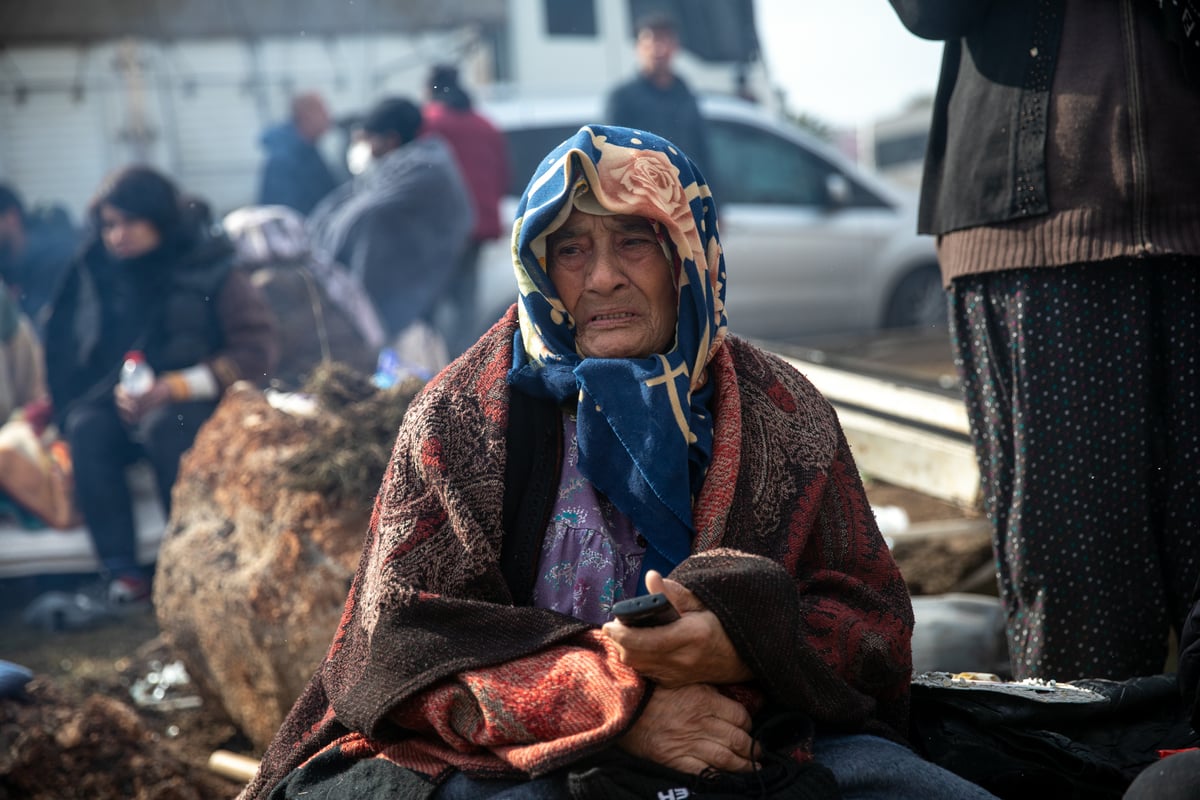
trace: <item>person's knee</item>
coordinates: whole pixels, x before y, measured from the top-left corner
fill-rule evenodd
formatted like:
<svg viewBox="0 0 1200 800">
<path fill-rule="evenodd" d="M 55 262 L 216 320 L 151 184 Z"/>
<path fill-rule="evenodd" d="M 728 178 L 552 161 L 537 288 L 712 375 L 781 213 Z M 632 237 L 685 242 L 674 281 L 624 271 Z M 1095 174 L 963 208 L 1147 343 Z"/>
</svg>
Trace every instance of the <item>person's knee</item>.
<svg viewBox="0 0 1200 800">
<path fill-rule="evenodd" d="M 1124 800 L 1171 800 L 1200 797 L 1200 750 L 1189 750 L 1163 758 L 1143 770 L 1132 783 L 1124 795 Z"/>
<path fill-rule="evenodd" d="M 67 437 L 73 437 L 91 432 L 103 423 L 105 415 L 101 414 L 99 410 L 94 408 L 85 406 L 71 410 L 67 414 L 63 424 L 63 434 Z"/>
<path fill-rule="evenodd" d="M 64 421 L 62 433 L 70 448 L 75 461 L 86 461 L 107 456 L 117 459 L 121 453 L 121 446 L 128 440 L 114 411 L 98 408 L 85 406 L 71 411 Z"/>
</svg>

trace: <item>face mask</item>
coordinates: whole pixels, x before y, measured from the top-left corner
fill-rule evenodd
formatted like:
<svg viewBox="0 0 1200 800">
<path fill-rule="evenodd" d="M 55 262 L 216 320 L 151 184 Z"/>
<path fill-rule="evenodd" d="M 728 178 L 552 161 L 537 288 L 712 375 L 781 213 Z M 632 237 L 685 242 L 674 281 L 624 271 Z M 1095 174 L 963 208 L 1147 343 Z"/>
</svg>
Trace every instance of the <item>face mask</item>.
<svg viewBox="0 0 1200 800">
<path fill-rule="evenodd" d="M 352 144 L 348 149 L 346 158 L 348 170 L 351 174 L 356 176 L 361 174 L 366 171 L 372 162 L 372 158 L 370 146 L 368 142 L 363 139 Z"/>
</svg>

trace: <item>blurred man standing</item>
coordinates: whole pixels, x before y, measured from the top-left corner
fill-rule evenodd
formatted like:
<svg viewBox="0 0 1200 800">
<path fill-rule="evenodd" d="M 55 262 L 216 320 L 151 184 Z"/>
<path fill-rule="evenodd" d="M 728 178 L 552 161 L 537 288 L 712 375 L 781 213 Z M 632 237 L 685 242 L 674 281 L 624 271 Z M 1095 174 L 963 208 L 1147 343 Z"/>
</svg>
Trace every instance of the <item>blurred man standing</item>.
<svg viewBox="0 0 1200 800">
<path fill-rule="evenodd" d="M 609 123 L 653 132 L 669 140 L 685 152 L 704 170 L 708 166 L 709 156 L 705 128 L 696 99 L 687 84 L 672 70 L 672 62 L 680 47 L 677 25 L 672 16 L 662 12 L 654 12 L 638 19 L 635 27 L 638 74 L 628 82 L 618 85 L 609 94 L 605 115 Z"/>
<path fill-rule="evenodd" d="M 262 205 L 285 205 L 306 215 L 339 183 L 316 145 L 331 126 L 331 117 L 323 99 L 317 93 L 309 92 L 298 95 L 292 100 L 290 121 L 269 128 L 262 136 L 261 143 L 268 155 L 262 172 L 258 203 Z"/>
<path fill-rule="evenodd" d="M 460 353 L 478 338 L 480 330 L 475 330 L 479 256 L 482 244 L 501 236 L 499 204 L 508 187 L 511 170 L 504 135 L 486 118 L 473 109 L 471 98 L 460 85 L 457 68 L 450 65 L 439 65 L 432 68 L 427 84 L 428 99 L 422 110 L 424 135 L 438 135 L 448 143 L 471 196 L 475 219 L 468 243 L 449 286 L 446 298 L 450 319 L 441 327 L 452 357 Z"/>
</svg>

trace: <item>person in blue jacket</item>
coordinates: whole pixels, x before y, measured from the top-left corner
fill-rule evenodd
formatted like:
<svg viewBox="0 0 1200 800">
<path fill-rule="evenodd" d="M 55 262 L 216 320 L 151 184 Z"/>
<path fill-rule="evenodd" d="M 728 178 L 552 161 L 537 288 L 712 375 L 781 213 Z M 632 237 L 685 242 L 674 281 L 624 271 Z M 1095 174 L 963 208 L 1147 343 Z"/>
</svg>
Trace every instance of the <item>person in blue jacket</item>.
<svg viewBox="0 0 1200 800">
<path fill-rule="evenodd" d="M 291 102 L 291 119 L 267 130 L 260 139 L 267 156 L 262 172 L 258 201 L 258 205 L 281 205 L 290 207 L 306 216 L 339 182 L 318 149 L 317 144 L 331 126 L 331 117 L 324 101 L 317 93 L 298 94 Z"/>
</svg>

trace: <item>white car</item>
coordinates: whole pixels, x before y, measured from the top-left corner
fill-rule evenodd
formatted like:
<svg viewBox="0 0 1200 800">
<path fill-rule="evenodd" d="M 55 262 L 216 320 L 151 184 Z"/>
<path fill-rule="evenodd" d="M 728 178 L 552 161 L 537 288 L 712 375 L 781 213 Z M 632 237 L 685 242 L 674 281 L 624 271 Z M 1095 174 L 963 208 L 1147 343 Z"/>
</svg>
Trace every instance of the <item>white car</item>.
<svg viewBox="0 0 1200 800">
<path fill-rule="evenodd" d="M 711 164 L 703 166 L 718 204 L 720 233 L 728 272 L 727 309 L 731 332 L 760 339 L 786 341 L 816 334 L 859 332 L 886 327 L 921 327 L 945 324 L 946 306 L 932 238 L 916 235 L 915 198 L 907 197 L 860 168 L 814 136 L 755 105 L 732 97 L 701 97 L 701 109 L 708 122 Z M 524 102 L 481 103 L 479 109 L 507 134 L 514 183 L 501 211 L 511 220 L 519 197 L 541 157 L 585 124 L 602 120 L 602 98 L 574 98 Z M 509 240 L 490 243 L 481 254 L 480 331 L 496 320 L 517 296 Z"/>
</svg>

